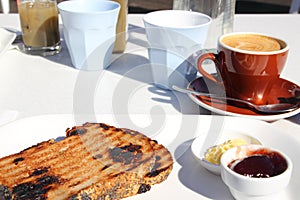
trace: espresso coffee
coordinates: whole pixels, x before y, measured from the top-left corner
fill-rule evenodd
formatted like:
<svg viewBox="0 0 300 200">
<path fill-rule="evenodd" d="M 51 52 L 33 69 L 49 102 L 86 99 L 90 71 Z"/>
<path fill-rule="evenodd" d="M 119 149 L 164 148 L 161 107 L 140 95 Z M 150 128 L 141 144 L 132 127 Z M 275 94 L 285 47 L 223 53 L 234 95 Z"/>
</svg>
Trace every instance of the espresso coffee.
<svg viewBox="0 0 300 200">
<path fill-rule="evenodd" d="M 261 35 L 251 34 L 236 34 L 234 35 L 230 35 L 222 39 L 222 43 L 223 43 L 228 46 L 239 49 L 244 50 L 252 51 L 265 52 L 276 51 L 281 49 L 281 46 L 279 41 L 273 38 Z"/>
</svg>

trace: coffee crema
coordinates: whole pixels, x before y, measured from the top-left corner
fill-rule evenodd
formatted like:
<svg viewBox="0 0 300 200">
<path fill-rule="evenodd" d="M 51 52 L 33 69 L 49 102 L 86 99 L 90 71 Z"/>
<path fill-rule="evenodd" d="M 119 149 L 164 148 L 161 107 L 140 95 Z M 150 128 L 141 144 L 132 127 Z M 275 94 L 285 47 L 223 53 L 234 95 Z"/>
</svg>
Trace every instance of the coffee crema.
<svg viewBox="0 0 300 200">
<path fill-rule="evenodd" d="M 228 46 L 239 49 L 243 50 L 254 51 L 263 52 L 276 51 L 281 49 L 281 46 L 279 41 L 273 38 L 261 35 L 251 34 L 238 34 L 236 35 L 230 35 L 222 39 L 222 43 L 223 43 Z"/>
</svg>

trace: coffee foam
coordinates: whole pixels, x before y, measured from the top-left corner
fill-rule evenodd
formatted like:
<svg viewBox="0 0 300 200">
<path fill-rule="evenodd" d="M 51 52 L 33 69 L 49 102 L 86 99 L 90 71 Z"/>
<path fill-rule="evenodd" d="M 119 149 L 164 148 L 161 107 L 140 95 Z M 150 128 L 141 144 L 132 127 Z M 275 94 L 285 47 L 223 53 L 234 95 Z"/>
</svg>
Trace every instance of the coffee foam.
<svg viewBox="0 0 300 200">
<path fill-rule="evenodd" d="M 231 35 L 223 38 L 222 41 L 225 44 L 231 47 L 243 50 L 254 51 L 265 52 L 272 51 L 276 51 L 281 49 L 281 47 L 280 43 L 276 39 L 265 36 L 252 34 L 241 34 L 239 35 Z"/>
</svg>

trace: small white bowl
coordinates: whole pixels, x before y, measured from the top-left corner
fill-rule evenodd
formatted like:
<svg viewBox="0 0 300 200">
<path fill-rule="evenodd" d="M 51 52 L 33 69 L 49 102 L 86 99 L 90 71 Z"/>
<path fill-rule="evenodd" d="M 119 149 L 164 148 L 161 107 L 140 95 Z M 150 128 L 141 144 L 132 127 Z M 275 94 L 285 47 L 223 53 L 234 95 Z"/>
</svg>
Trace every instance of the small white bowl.
<svg viewBox="0 0 300 200">
<path fill-rule="evenodd" d="M 228 187 L 231 193 L 235 199 L 247 200 L 251 200 L 274 199 L 278 193 L 282 191 L 289 183 L 291 177 L 292 169 L 292 163 L 289 157 L 279 150 L 268 147 L 265 147 L 261 145 L 246 145 L 232 148 L 225 152 L 221 158 L 221 176 L 223 181 Z M 258 150 L 261 151 L 262 149 L 266 151 L 279 153 L 285 159 L 287 164 L 287 168 L 285 171 L 278 175 L 266 178 L 257 178 L 245 176 L 238 173 L 233 170 L 227 165 L 237 159 L 241 159 L 253 154 L 253 152 Z"/>
<path fill-rule="evenodd" d="M 205 152 L 201 155 L 201 150 L 204 140 L 205 135 L 201 135 L 195 139 L 192 144 L 191 147 L 192 152 L 194 156 L 200 163 L 200 164 L 210 172 L 216 175 L 220 175 L 221 173 L 221 169 L 220 165 L 215 164 L 207 161 L 205 158 Z M 234 131 L 230 130 L 224 130 L 221 134 L 220 138 L 219 139 L 212 147 L 231 139 L 241 139 L 245 140 L 248 144 L 262 144 L 262 142 L 257 138 L 253 136 L 247 135 L 249 134 Z"/>
</svg>

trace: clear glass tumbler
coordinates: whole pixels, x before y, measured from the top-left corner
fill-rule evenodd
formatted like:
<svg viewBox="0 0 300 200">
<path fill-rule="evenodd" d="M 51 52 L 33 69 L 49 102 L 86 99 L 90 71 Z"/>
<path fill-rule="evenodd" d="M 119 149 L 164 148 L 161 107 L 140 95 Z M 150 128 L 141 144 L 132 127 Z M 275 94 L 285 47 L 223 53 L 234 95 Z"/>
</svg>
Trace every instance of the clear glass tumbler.
<svg viewBox="0 0 300 200">
<path fill-rule="evenodd" d="M 226 33 L 229 33 L 233 31 L 233 27 L 235 11 L 236 0 L 173 0 L 173 9 L 186 10 L 190 10 L 206 14 L 212 18 L 212 22 L 209 29 L 209 36 L 205 45 L 205 49 L 213 49 L 217 47 L 217 41 L 220 36 Z"/>
<path fill-rule="evenodd" d="M 45 56 L 52 55 L 59 53 L 61 49 L 58 18 L 58 11 L 57 4 L 56 0 L 17 0 L 18 9 L 19 13 L 22 32 L 22 37 L 24 45 L 24 52 L 35 55 L 41 55 Z"/>
</svg>

